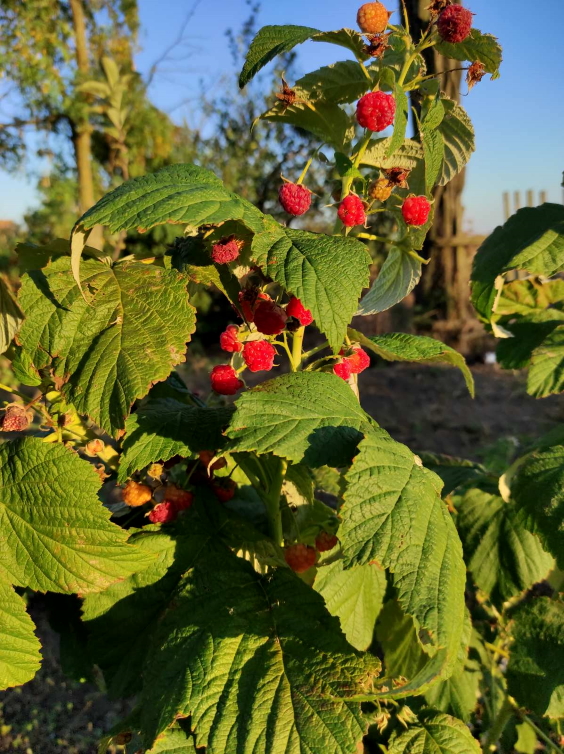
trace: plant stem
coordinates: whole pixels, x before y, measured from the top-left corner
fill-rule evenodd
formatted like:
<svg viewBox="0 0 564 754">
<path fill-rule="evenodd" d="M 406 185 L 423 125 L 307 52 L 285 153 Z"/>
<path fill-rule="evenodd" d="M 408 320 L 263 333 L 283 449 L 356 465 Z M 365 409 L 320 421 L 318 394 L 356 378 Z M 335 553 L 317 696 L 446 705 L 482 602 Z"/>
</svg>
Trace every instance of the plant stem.
<svg viewBox="0 0 564 754">
<path fill-rule="evenodd" d="M 302 355 L 302 361 L 306 360 L 317 353 L 329 347 L 327 340 L 320 345 L 309 350 Z"/>
<path fill-rule="evenodd" d="M 288 346 L 287 335 L 285 330 L 283 333 L 283 342 L 280 343 L 286 352 L 290 363 L 291 371 L 297 371 L 294 362 L 292 353 Z"/>
<path fill-rule="evenodd" d="M 302 349 L 305 330 L 305 326 L 301 326 L 297 331 L 293 333 L 292 354 L 292 359 L 294 366 L 294 371 L 296 371 L 300 368 L 302 361 Z"/>
<path fill-rule="evenodd" d="M 507 696 L 504 701 L 493 721 L 490 728 L 485 737 L 483 743 L 483 748 L 486 750 L 491 750 L 495 749 L 497 743 L 502 734 L 505 727 L 514 713 L 514 709 Z"/>
<path fill-rule="evenodd" d="M 364 134 L 359 141 L 357 151 L 353 163 L 353 168 L 358 168 L 359 165 L 372 137 L 372 132 L 366 129 Z M 350 191 L 353 180 L 353 175 L 345 176 L 342 181 L 342 189 L 341 193 L 343 199 L 346 197 Z"/>
<path fill-rule="evenodd" d="M 277 545 L 281 545 L 283 541 L 282 520 L 280 506 L 280 500 L 282 487 L 288 466 L 288 462 L 283 459 L 278 459 L 278 465 L 271 482 L 268 492 L 264 497 L 269 527 L 269 531 L 270 535 Z"/>
<path fill-rule="evenodd" d="M 308 160 L 300 176 L 297 181 L 297 186 L 302 184 L 311 165 L 319 149 L 316 149 Z"/>
<path fill-rule="evenodd" d="M 552 741 L 549 736 L 544 733 L 531 719 L 530 717 L 519 709 L 515 709 L 517 715 L 532 728 L 536 735 L 555 751 L 559 754 L 564 754 L 563 750 Z"/>
</svg>

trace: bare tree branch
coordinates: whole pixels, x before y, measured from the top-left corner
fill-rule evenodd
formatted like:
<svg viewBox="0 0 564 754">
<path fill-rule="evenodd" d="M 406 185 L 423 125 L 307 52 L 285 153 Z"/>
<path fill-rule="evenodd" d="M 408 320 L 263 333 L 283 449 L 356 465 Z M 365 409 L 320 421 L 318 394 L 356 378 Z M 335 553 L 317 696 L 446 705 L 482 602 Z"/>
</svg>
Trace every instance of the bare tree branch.
<svg viewBox="0 0 564 754">
<path fill-rule="evenodd" d="M 194 0 L 192 6 L 187 13 L 176 38 L 164 51 L 151 66 L 147 79 L 147 87 L 150 86 L 158 70 L 158 66 L 168 59 L 173 50 L 183 44 L 185 31 L 190 21 L 193 17 L 197 9 L 201 2 L 201 0 Z"/>
</svg>

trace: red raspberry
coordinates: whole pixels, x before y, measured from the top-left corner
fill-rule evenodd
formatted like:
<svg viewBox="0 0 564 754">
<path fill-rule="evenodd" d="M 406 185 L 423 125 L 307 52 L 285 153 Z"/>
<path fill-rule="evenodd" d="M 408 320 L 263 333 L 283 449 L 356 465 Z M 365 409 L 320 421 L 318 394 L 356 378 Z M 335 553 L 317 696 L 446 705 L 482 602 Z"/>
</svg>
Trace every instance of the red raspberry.
<svg viewBox="0 0 564 754">
<path fill-rule="evenodd" d="M 244 382 L 238 378 L 234 369 L 229 365 L 219 365 L 214 367 L 211 373 L 211 384 L 214 391 L 221 395 L 233 395 L 244 386 Z"/>
<path fill-rule="evenodd" d="M 279 201 L 284 210 L 289 214 L 295 216 L 301 216 L 310 208 L 311 202 L 311 193 L 305 186 L 291 183 L 284 183 L 279 190 Z"/>
<path fill-rule="evenodd" d="M 315 542 L 318 552 L 323 552 L 331 550 L 335 547 L 339 540 L 338 540 L 337 536 L 324 531 L 322 531 L 317 537 Z"/>
<path fill-rule="evenodd" d="M 237 489 L 237 484 L 230 478 L 217 478 L 212 486 L 212 490 L 220 502 L 228 502 L 233 498 Z"/>
<path fill-rule="evenodd" d="M 186 510 L 190 508 L 194 500 L 194 496 L 193 493 L 175 486 L 176 485 L 168 485 L 165 489 L 165 501 L 173 503 L 177 511 Z"/>
<path fill-rule="evenodd" d="M 215 244 L 212 249 L 212 259 L 217 264 L 227 264 L 234 261 L 238 257 L 244 242 L 236 240 L 235 236 L 229 236 L 229 238 L 222 238 L 220 242 Z"/>
<path fill-rule="evenodd" d="M 357 23 L 362 32 L 369 34 L 380 34 L 386 29 L 391 14 L 387 10 L 381 2 L 368 2 L 360 7 L 357 14 Z"/>
<path fill-rule="evenodd" d="M 149 486 L 135 482 L 134 480 L 129 480 L 123 489 L 122 494 L 122 498 L 125 504 L 131 507 L 139 507 L 150 501 L 152 497 L 152 490 Z"/>
<path fill-rule="evenodd" d="M 153 523 L 168 523 L 176 520 L 178 514 L 178 510 L 173 502 L 165 500 L 154 507 L 149 514 L 148 518 Z"/>
<path fill-rule="evenodd" d="M 306 571 L 314 565 L 316 560 L 316 552 L 314 548 L 304 544 L 295 544 L 285 548 L 284 555 L 287 564 L 295 573 L 302 573 Z"/>
<path fill-rule="evenodd" d="M 5 407 L 5 413 L 0 426 L 0 431 L 11 432 L 18 432 L 26 430 L 30 425 L 33 415 L 31 411 L 18 404 L 11 404 Z"/>
<path fill-rule="evenodd" d="M 366 219 L 365 208 L 360 198 L 352 194 L 350 194 L 342 200 L 338 210 L 338 216 L 342 222 L 347 227 L 353 227 L 357 225 L 365 225 Z"/>
<path fill-rule="evenodd" d="M 235 325 L 229 325 L 223 333 L 221 333 L 219 340 L 221 349 L 231 353 L 243 351 L 243 344 L 238 339 L 239 328 Z"/>
<path fill-rule="evenodd" d="M 375 92 L 370 92 L 365 95 L 358 101 L 356 111 L 356 117 L 359 124 L 363 127 L 375 132 L 380 132 L 392 124 L 394 120 L 396 108 L 396 104 L 393 96 L 380 91 Z"/>
<path fill-rule="evenodd" d="M 348 380 L 351 375 L 351 367 L 348 359 L 344 359 L 334 365 L 333 370 L 334 374 L 346 381 Z"/>
<path fill-rule="evenodd" d="M 370 356 L 357 344 L 350 347 L 345 354 L 345 349 L 341 350 L 339 355 L 344 356 L 344 360 L 349 364 L 351 374 L 359 374 L 370 366 Z"/>
<path fill-rule="evenodd" d="M 239 292 L 239 305 L 246 321 L 250 323 L 254 322 L 254 312 L 256 305 L 259 300 L 271 301 L 270 297 L 266 294 L 261 292 L 258 289 L 250 287 L 252 288 L 247 288 Z"/>
<path fill-rule="evenodd" d="M 258 341 L 248 341 L 244 344 L 243 351 L 243 358 L 247 366 L 251 372 L 266 371 L 270 371 L 273 367 L 274 363 L 274 359 L 277 354 L 275 347 L 265 339 Z"/>
<path fill-rule="evenodd" d="M 428 219 L 431 207 L 429 200 L 424 196 L 409 196 L 404 202 L 401 209 L 404 220 L 407 224 L 415 226 L 421 226 L 425 225 Z"/>
<path fill-rule="evenodd" d="M 300 300 L 296 297 L 292 297 L 285 308 L 288 315 L 297 319 L 302 326 L 307 326 L 313 322 L 313 316 L 310 310 L 305 308 Z"/>
<path fill-rule="evenodd" d="M 255 324 L 259 332 L 266 335 L 277 335 L 282 332 L 285 328 L 288 317 L 286 311 L 272 300 L 259 300 L 255 306 L 253 315 Z"/>
<path fill-rule="evenodd" d="M 470 10 L 459 5 L 449 5 L 440 13 L 437 23 L 438 30 L 440 35 L 443 40 L 449 43 L 459 43 L 465 40 L 471 33 L 473 19 L 473 15 Z"/>
</svg>

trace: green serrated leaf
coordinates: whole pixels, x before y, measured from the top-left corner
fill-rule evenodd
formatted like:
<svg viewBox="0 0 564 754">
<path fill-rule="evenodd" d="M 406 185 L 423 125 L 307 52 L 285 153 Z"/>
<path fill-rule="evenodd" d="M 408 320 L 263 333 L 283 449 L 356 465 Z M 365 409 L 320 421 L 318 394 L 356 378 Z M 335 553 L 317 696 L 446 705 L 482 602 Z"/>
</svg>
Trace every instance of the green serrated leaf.
<svg viewBox="0 0 564 754">
<path fill-rule="evenodd" d="M 320 30 L 310 27 L 291 25 L 269 25 L 261 28 L 254 38 L 249 48 L 244 65 L 239 78 L 239 85 L 241 89 L 266 65 L 277 56 L 291 50 L 296 46 L 311 38 L 317 34 L 321 34 Z"/>
<path fill-rule="evenodd" d="M 342 560 L 337 560 L 332 564 L 319 568 L 313 588 L 322 595 L 330 613 L 340 619 L 341 627 L 349 643 L 358 650 L 367 650 L 372 642 L 376 620 L 381 609 L 386 588 L 385 572 L 374 564 L 367 564 L 344 570 Z"/>
<path fill-rule="evenodd" d="M 418 713 L 418 724 L 411 726 L 405 731 L 395 735 L 392 739 L 388 748 L 389 754 L 431 754 L 435 752 L 441 752 L 441 754 L 481 754 L 480 745 L 463 722 L 447 714 L 430 709 L 424 709 Z"/>
<path fill-rule="evenodd" d="M 457 367 L 462 373 L 469 392 L 474 397 L 474 380 L 463 356 L 454 349 L 435 339 L 425 336 L 418 336 L 405 333 L 389 333 L 368 338 L 361 333 L 349 328 L 349 336 L 387 361 L 403 361 L 423 363 L 441 363 Z"/>
<path fill-rule="evenodd" d="M 487 489 L 474 488 L 454 500 L 454 506 L 458 512 L 457 525 L 462 541 L 466 562 L 474 582 L 490 599 L 499 608 L 508 600 L 529 588 L 535 583 L 545 578 L 554 566 L 554 560 L 543 548 L 538 538 L 524 527 L 521 514 L 513 502 L 506 503 L 499 495 Z"/>
<path fill-rule="evenodd" d="M 558 325 L 551 330 L 537 347 L 532 351 L 527 381 L 527 392 L 534 397 L 541 398 L 564 392 L 564 325 Z"/>
<path fill-rule="evenodd" d="M 146 527 L 141 531 L 134 532 L 128 540 L 149 558 L 150 566 L 139 573 L 135 573 L 100 593 L 87 596 L 83 606 L 83 618 L 89 633 L 89 651 L 94 662 L 102 669 L 110 698 L 134 695 L 140 688 L 143 665 L 151 649 L 151 640 L 162 614 L 168 606 L 183 573 L 190 567 L 202 548 L 206 547 L 210 540 L 210 534 L 201 528 L 191 513 L 189 521 L 185 515 L 173 526 L 167 526 L 165 531 L 159 527 Z"/>
<path fill-rule="evenodd" d="M 407 95 L 402 86 L 398 85 L 394 87 L 394 97 L 396 104 L 396 110 L 394 122 L 394 129 L 393 134 L 389 142 L 386 154 L 386 158 L 391 158 L 400 147 L 404 143 L 408 119 L 409 107 L 409 103 Z"/>
<path fill-rule="evenodd" d="M 99 591 L 112 583 L 148 566 L 150 560 L 136 548 L 126 543 L 128 533 L 109 521 L 110 514 L 97 497 L 100 480 L 92 465 L 64 446 L 48 444 L 37 438 L 24 438 L 2 444 L 0 448 L 0 571 L 17 585 L 43 591 L 88 593 Z"/>
<path fill-rule="evenodd" d="M 337 150 L 343 150 L 354 136 L 354 128 L 348 115 L 339 105 L 322 101 L 313 101 L 301 102 L 297 101 L 290 106 L 278 101 L 274 106 L 260 116 L 263 120 L 286 123 L 308 131 Z"/>
<path fill-rule="evenodd" d="M 438 178 L 438 186 L 445 186 L 465 167 L 475 149 L 475 135 L 472 123 L 465 110 L 458 104 L 443 95 L 440 100 L 445 109 L 445 115 L 438 129 L 444 143 L 444 158 L 441 171 Z"/>
<path fill-rule="evenodd" d="M 427 192 L 430 192 L 434 186 L 442 170 L 445 154 L 445 143 L 442 134 L 437 130 L 423 130 L 422 135 L 422 141 L 425 163 L 425 176 Z"/>
<path fill-rule="evenodd" d="M 496 312 L 500 319 L 505 322 L 505 318 L 512 322 L 515 315 L 521 318 L 526 318 L 526 322 L 543 322 L 564 319 L 564 280 L 558 279 L 548 280 L 533 278 L 524 280 L 516 280 L 505 284 L 496 306 Z"/>
<path fill-rule="evenodd" d="M 190 715 L 197 747 L 205 746 L 207 754 L 236 754 L 242 750 L 263 754 L 350 754 L 366 732 L 359 704 L 346 699 L 363 693 L 379 670 L 379 661 L 369 655 L 362 655 L 350 647 L 339 629 L 338 621 L 327 614 L 322 598 L 285 568 L 262 577 L 247 563 L 222 546 L 213 544 L 203 549 L 194 567 L 187 573 L 174 599 L 174 607 L 163 617 L 144 676 L 141 706 L 145 742 L 147 746 L 178 717 Z"/>
<path fill-rule="evenodd" d="M 532 710 L 537 714 L 559 719 L 564 716 L 564 603 L 546 598 L 538 598 L 526 604 L 521 605 L 513 616 L 512 629 L 513 640 L 507 672 L 508 691 L 522 707 Z"/>
<path fill-rule="evenodd" d="M 412 170 L 422 161 L 424 157 L 421 144 L 411 139 L 405 139 L 402 145 L 397 148 L 392 157 L 386 156 L 390 148 L 391 140 L 390 137 L 371 142 L 371 146 L 366 151 L 362 157 L 361 164 L 373 167 L 378 167 L 384 169 L 389 169 L 393 167 L 400 167 Z"/>
<path fill-rule="evenodd" d="M 253 258 L 258 265 L 262 266 L 266 274 L 302 301 L 304 305 L 311 310 L 318 328 L 324 333 L 335 352 L 340 349 L 349 323 L 355 311 L 362 289 L 368 284 L 370 259 L 366 246 L 356 239 L 312 233 L 285 228 L 271 220 L 265 232 L 254 237 L 252 250 Z"/>
<path fill-rule="evenodd" d="M 132 403 L 146 394 L 153 382 L 165 379 L 175 365 L 184 361 L 186 344 L 195 328 L 195 311 L 188 301 L 185 280 L 175 271 L 136 262 L 127 262 L 111 268 L 93 259 L 82 263 L 81 278 L 88 300 L 84 299 L 71 274 L 68 257 L 59 259 L 43 270 L 32 271 L 24 276 L 20 293 L 20 303 L 26 316 L 18 339 L 38 370 L 50 365 L 66 397 L 80 413 L 86 414 L 108 433 L 117 436 L 123 428 Z"/>
<path fill-rule="evenodd" d="M 497 38 L 490 34 L 483 34 L 477 29 L 472 29 L 471 33 L 466 39 L 461 42 L 455 43 L 450 43 L 440 40 L 436 45 L 436 51 L 448 58 L 464 61 L 475 62 L 480 62 L 484 65 L 487 72 L 494 75 L 498 73 L 502 60 L 502 49 L 498 42 Z"/>
<path fill-rule="evenodd" d="M 76 222 L 72 235 L 100 224 L 108 226 L 112 233 L 134 228 L 143 233 L 156 225 L 166 223 L 176 223 L 198 227 L 204 224 L 216 224 L 232 219 L 243 219 L 248 208 L 241 198 L 225 189 L 220 179 L 209 170 L 190 164 L 179 164 L 165 167 L 153 173 L 129 180 L 103 197 Z"/>
<path fill-rule="evenodd" d="M 421 275 L 421 262 L 404 251 L 396 247 L 392 246 L 384 263 L 377 277 L 372 286 L 362 299 L 356 315 L 366 316 L 385 311 L 401 301 L 411 292 L 420 279 Z"/>
<path fill-rule="evenodd" d="M 188 736 L 181 728 L 173 728 L 168 730 L 157 740 L 155 744 L 146 754 L 196 754 L 196 749 L 193 738 Z"/>
<path fill-rule="evenodd" d="M 471 279 L 472 291 L 472 302 L 480 317 L 488 323 L 491 319 L 497 294 L 496 281 L 503 274 L 514 269 L 525 270 L 531 273 L 550 277 L 564 270 L 564 206 L 556 204 L 547 203 L 535 208 L 522 208 L 502 226 L 497 228 L 480 247 L 474 259 Z"/>
<path fill-rule="evenodd" d="M 374 561 L 391 572 L 402 609 L 415 619 L 421 644 L 430 656 L 445 647 L 450 658 L 454 660 L 459 650 L 464 622 L 464 599 L 465 569 L 460 541 L 447 508 L 440 496 L 442 482 L 437 476 L 423 467 L 420 460 L 407 447 L 396 442 L 381 428 L 371 428 L 359 446 L 359 452 L 346 476 L 347 488 L 340 513 L 342 520 L 339 535 L 346 566 Z"/>
<path fill-rule="evenodd" d="M 3 276 L 0 276 L 0 355 L 6 351 L 19 328 L 23 320 L 23 314 L 18 304 L 13 296 L 9 287 Z"/>
<path fill-rule="evenodd" d="M 534 321 L 527 321 L 528 318 L 522 318 L 504 327 L 513 337 L 504 338 L 498 342 L 496 353 L 498 363 L 504 369 L 521 369 L 529 366 L 533 352 L 542 345 L 545 340 L 558 325 L 558 320 L 542 322 Z M 558 365 L 559 360 L 553 358 L 550 350 L 544 354 L 545 358 L 537 359 L 537 370 L 533 376 L 533 383 L 529 391 L 542 387 L 542 382 L 548 386 L 552 382 L 551 378 L 557 377 L 556 371 L 550 367 Z M 544 380 L 535 385 L 536 380 L 542 376 Z M 543 354 L 542 347 L 539 353 Z M 535 397 L 544 397 L 540 394 Z"/>
<path fill-rule="evenodd" d="M 365 51 L 365 41 L 362 35 L 357 31 L 345 28 L 335 31 L 317 33 L 311 39 L 316 42 L 324 42 L 343 47 L 352 51 L 356 58 L 360 60 L 366 60 L 368 56 Z"/>
<path fill-rule="evenodd" d="M 353 103 L 373 87 L 371 82 L 357 61 L 340 61 L 307 74 L 301 78 L 297 80 L 294 87 L 299 97 L 315 101 L 320 100 L 329 104 Z"/>
<path fill-rule="evenodd" d="M 24 684 L 33 678 L 39 669 L 41 662 L 40 644 L 34 633 L 34 625 L 26 610 L 23 599 L 15 593 L 12 587 L 8 584 L 0 582 L 0 690 Z"/>
<path fill-rule="evenodd" d="M 269 380 L 242 394 L 236 403 L 236 412 L 226 433 L 231 440 L 227 449 L 235 451 L 254 451 L 260 454 L 271 453 L 297 463 L 304 462 L 312 468 L 326 465 L 338 467 L 348 465 L 362 436 L 361 430 L 369 420 L 349 386 L 344 381 L 332 374 L 319 372 L 298 372 Z"/>
<path fill-rule="evenodd" d="M 564 531 L 561 523 L 564 518 L 564 445 L 555 445 L 554 447 L 534 452 L 527 456 L 519 467 L 511 482 L 511 493 L 515 503 L 524 516 L 524 524 L 529 530 L 538 535 L 546 549 L 556 558 L 560 568 L 564 569 Z"/>
<path fill-rule="evenodd" d="M 125 427 L 126 435 L 122 447 L 123 451 L 120 461 L 118 481 L 123 482 L 136 471 L 144 468 L 151 463 L 160 461 L 164 462 L 176 455 L 187 457 L 194 453 L 204 450 L 218 450 L 226 443 L 221 431 L 228 425 L 233 412 L 233 408 L 225 407 L 208 408 L 196 406 L 188 406 L 172 398 L 162 398 L 148 401 L 127 419 Z"/>
</svg>

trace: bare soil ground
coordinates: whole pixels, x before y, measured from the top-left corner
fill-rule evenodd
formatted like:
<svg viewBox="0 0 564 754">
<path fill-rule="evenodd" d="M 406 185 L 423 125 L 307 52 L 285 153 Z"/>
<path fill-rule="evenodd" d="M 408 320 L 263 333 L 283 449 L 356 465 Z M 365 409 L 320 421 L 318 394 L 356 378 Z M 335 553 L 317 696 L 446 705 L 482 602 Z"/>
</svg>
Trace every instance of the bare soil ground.
<svg viewBox="0 0 564 754">
<path fill-rule="evenodd" d="M 470 398 L 458 370 L 445 367 L 425 367 L 407 364 L 393 364 L 373 368 L 359 377 L 363 407 L 396 439 L 407 444 L 414 450 L 426 450 L 482 460 L 486 449 L 506 440 L 525 442 L 549 430 L 564 419 L 564 402 L 558 397 L 537 401 L 526 395 L 523 375 L 503 372 L 496 367 L 479 365 L 472 368 L 476 384 L 476 399 Z M 97 741 L 128 709 L 127 705 L 108 701 L 103 694 L 91 684 L 68 681 L 62 674 L 58 659 L 58 639 L 45 620 L 39 602 L 32 610 L 44 648 L 44 665 L 36 679 L 21 688 L 0 693 L 0 752 L 20 754 L 95 754 Z M 191 376 L 205 393 L 209 366 L 203 362 Z"/>
</svg>

